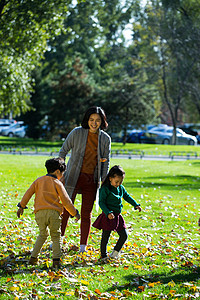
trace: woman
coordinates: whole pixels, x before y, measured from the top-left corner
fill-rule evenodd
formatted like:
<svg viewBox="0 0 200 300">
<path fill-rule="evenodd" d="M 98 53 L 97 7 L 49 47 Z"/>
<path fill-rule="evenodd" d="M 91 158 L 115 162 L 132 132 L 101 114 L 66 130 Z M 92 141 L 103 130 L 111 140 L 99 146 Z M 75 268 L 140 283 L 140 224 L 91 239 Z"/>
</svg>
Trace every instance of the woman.
<svg viewBox="0 0 200 300">
<path fill-rule="evenodd" d="M 76 127 L 70 132 L 62 146 L 62 147 L 58 155 L 65 160 L 67 154 L 71 149 L 71 155 L 67 164 L 67 168 L 64 175 L 64 184 L 67 191 L 73 202 L 74 203 L 77 192 L 78 193 L 82 194 L 81 217 L 81 227 L 80 250 L 81 253 L 86 251 L 87 244 L 91 226 L 91 219 L 94 202 L 96 198 L 97 189 L 100 187 L 100 183 L 104 180 L 108 172 L 109 168 L 111 140 L 109 135 L 102 130 L 108 127 L 105 113 L 102 108 L 94 106 L 88 109 L 85 114 L 80 127 Z M 61 235 L 64 236 L 69 216 L 68 212 L 64 210 L 61 227 Z"/>
</svg>

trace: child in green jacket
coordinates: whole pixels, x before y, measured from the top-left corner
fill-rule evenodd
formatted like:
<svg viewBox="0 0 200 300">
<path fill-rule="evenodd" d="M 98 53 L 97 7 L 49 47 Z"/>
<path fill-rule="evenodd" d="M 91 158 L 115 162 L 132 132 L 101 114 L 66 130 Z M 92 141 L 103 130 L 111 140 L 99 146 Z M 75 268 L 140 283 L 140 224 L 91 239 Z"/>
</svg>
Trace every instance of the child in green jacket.
<svg viewBox="0 0 200 300">
<path fill-rule="evenodd" d="M 101 248 L 101 259 L 106 262 L 109 257 L 107 255 L 107 246 L 111 232 L 112 230 L 117 231 L 119 238 L 115 246 L 113 251 L 110 256 L 110 258 L 117 258 L 121 249 L 123 246 L 128 236 L 126 228 L 125 222 L 121 214 L 122 208 L 122 198 L 129 203 L 136 209 L 141 210 L 140 204 L 137 203 L 127 192 L 122 184 L 125 176 L 125 171 L 118 165 L 114 165 L 110 170 L 104 182 L 103 183 L 99 192 L 99 205 L 103 212 L 99 215 L 92 226 L 98 229 L 102 229 Z"/>
</svg>

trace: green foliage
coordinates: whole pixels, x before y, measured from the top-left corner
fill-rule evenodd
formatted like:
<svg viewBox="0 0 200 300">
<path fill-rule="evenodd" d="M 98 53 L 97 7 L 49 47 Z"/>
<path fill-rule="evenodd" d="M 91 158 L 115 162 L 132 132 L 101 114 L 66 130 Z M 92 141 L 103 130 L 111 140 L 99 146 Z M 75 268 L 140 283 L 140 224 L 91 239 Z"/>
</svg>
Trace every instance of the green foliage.
<svg viewBox="0 0 200 300">
<path fill-rule="evenodd" d="M 75 123 L 79 125 L 82 119 L 82 115 L 84 115 L 80 113 L 83 112 L 90 106 L 92 106 L 92 102 L 91 100 L 93 96 L 95 87 L 95 82 L 93 76 L 87 66 L 83 59 L 77 55 L 74 55 L 69 62 L 67 62 L 63 71 L 59 73 L 57 80 L 55 79 L 51 84 L 53 88 L 53 101 L 48 113 L 48 118 L 50 126 L 50 131 L 58 134 L 61 122 L 66 120 L 66 124 L 69 130 L 64 134 L 67 134 L 73 127 Z M 73 124 L 71 129 L 69 124 Z"/>
<path fill-rule="evenodd" d="M 0 95 L 0 113 L 5 115 L 12 112 L 14 116 L 26 111 L 27 111 L 30 106 L 30 95 L 33 91 L 33 80 L 31 76 L 31 73 L 35 66 L 39 64 L 42 57 L 47 48 L 47 39 L 52 39 L 54 36 L 59 34 L 63 28 L 63 20 L 66 15 L 67 11 L 66 1 L 58 0 L 55 7 L 54 1 L 31 1 L 27 0 L 23 1 L 2 1 L 0 3 L 0 38 L 1 42 L 0 49 L 0 54 L 1 58 L 0 63 L 0 84 L 1 88 Z"/>
<path fill-rule="evenodd" d="M 139 82 L 136 81 L 132 82 L 126 78 L 126 80 L 113 84 L 106 94 L 106 99 L 114 99 L 109 103 L 105 103 L 104 106 L 107 112 L 110 117 L 109 124 L 108 133 L 112 134 L 114 128 L 120 128 L 120 130 L 123 130 L 123 136 L 125 142 L 126 140 L 128 127 L 132 126 L 133 128 L 136 127 L 153 122 L 155 115 L 153 100 L 153 95 L 151 90 L 147 90 L 144 86 L 141 86 L 141 81 Z"/>
<path fill-rule="evenodd" d="M 198 40 L 199 32 L 199 23 L 196 9 L 199 10 L 199 4 L 189 1 L 155 1 L 148 2 L 145 8 L 144 13 L 140 18 L 141 22 L 134 23 L 135 35 L 135 44 L 139 50 L 136 62 L 141 68 L 141 65 L 145 66 L 145 72 L 147 75 L 148 81 L 152 82 L 153 86 L 159 90 L 158 99 L 162 99 L 163 103 L 167 108 L 169 112 L 170 118 L 162 119 L 165 123 L 171 121 L 175 128 L 179 120 L 180 111 L 185 111 L 187 98 L 193 92 L 193 98 L 197 85 L 190 84 L 190 80 L 195 81 L 195 78 L 199 78 L 199 72 L 197 72 L 196 67 L 199 63 L 199 45 Z M 194 98 L 198 100 L 198 97 Z"/>
<path fill-rule="evenodd" d="M 126 1 L 113 0 L 55 1 L 31 1 L 1 1 L 0 3 L 0 36 L 1 40 L 0 51 L 0 115 L 7 115 L 11 112 L 14 116 L 31 109 L 23 118 L 31 127 L 31 136 L 37 138 L 44 135 L 44 128 L 55 128 L 57 135 L 67 133 L 71 128 L 71 124 L 78 125 L 85 109 L 92 104 L 101 106 L 105 109 L 110 121 L 117 124 L 126 131 L 128 123 L 136 125 L 160 121 L 161 112 L 168 110 L 167 117 L 162 112 L 162 123 L 172 122 L 176 128 L 180 112 L 187 112 L 189 106 L 189 114 L 193 114 L 195 107 L 200 113 L 199 82 L 199 33 L 200 0 L 186 0 L 168 1 L 154 0 L 150 1 L 143 7 L 141 1 L 125 0 Z M 132 42 L 127 43 L 124 33 L 125 28 L 132 23 Z M 77 59 L 80 59 L 81 72 L 77 72 L 74 68 Z M 51 137 L 55 136 L 51 129 Z"/>
<path fill-rule="evenodd" d="M 47 120 L 49 129 L 52 138 L 66 135 L 75 125 L 79 125 L 85 110 L 92 105 L 101 105 L 105 110 L 109 120 L 114 123 L 116 120 L 121 128 L 123 123 L 126 128 L 128 122 L 139 125 L 153 119 L 155 113 L 153 101 L 154 93 L 150 87 L 141 84 L 140 76 L 133 78 L 133 74 L 130 70 L 131 59 L 127 60 L 129 54 L 127 50 L 123 33 L 124 28 L 138 8 L 138 2 L 132 1 L 125 1 L 123 4 L 117 0 L 101 2 L 97 0 L 85 1 L 69 7 L 69 11 L 65 23 L 65 31 L 53 40 L 49 42 L 49 48 L 45 55 L 45 60 L 41 67 L 35 74 L 36 85 L 35 88 L 36 93 L 31 98 L 34 108 L 38 110 L 33 113 L 28 113 L 24 116 L 24 120 L 28 122 L 32 129 L 32 137 L 38 137 L 34 135 L 37 128 Z M 128 119 L 125 111 L 125 107 L 127 103 L 129 114 Z M 39 124 L 33 124 L 36 118 Z"/>
</svg>

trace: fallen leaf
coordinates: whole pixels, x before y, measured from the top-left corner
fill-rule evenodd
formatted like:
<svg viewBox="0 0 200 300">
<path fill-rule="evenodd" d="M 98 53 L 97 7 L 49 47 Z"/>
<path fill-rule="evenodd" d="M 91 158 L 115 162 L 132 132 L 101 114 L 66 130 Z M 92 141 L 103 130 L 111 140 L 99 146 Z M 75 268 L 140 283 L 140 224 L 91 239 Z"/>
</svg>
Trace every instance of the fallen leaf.
<svg viewBox="0 0 200 300">
<path fill-rule="evenodd" d="M 95 289 L 95 292 L 99 295 L 101 295 L 101 293 L 99 289 Z"/>
</svg>

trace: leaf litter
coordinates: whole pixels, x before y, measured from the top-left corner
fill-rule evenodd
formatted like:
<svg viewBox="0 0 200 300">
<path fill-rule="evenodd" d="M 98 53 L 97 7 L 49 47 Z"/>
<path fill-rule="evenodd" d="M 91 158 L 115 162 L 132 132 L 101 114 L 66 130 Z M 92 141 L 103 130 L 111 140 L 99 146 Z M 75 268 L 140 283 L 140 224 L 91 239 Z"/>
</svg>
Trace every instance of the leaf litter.
<svg viewBox="0 0 200 300">
<path fill-rule="evenodd" d="M 34 267 L 27 265 L 37 233 L 31 217 L 27 216 L 15 221 L 11 218 L 7 218 L 3 212 L 0 218 L 3 225 L 0 240 L 0 273 L 5 278 L 0 289 L 0 297 L 12 297 L 16 299 L 29 299 L 27 291 L 31 292 L 31 297 L 37 299 L 61 297 L 68 297 L 82 299 L 134 299 L 140 295 L 144 299 L 196 299 L 200 298 L 199 276 L 199 263 L 200 259 L 199 250 L 195 243 L 199 238 L 199 230 L 188 229 L 188 219 L 183 219 L 179 213 L 180 208 L 173 207 L 167 205 L 169 197 L 165 199 L 158 199 L 157 203 L 165 207 L 166 213 L 171 212 L 169 217 L 175 220 L 173 229 L 165 232 L 164 227 L 168 217 L 162 213 L 153 213 L 153 219 L 148 217 L 148 210 L 152 210 L 149 197 L 145 194 L 147 205 L 142 216 L 126 224 L 129 233 L 129 237 L 123 248 L 120 258 L 105 265 L 99 261 L 99 232 L 91 232 L 91 243 L 86 254 L 79 255 L 77 246 L 79 237 L 75 227 L 74 232 L 70 236 L 70 242 L 66 239 L 63 248 L 62 269 L 54 271 L 51 267 L 51 255 L 49 249 L 50 240 L 45 244 L 40 257 L 39 266 Z M 149 231 L 145 226 L 140 228 L 140 232 L 134 231 L 134 222 L 150 222 Z M 183 208 L 190 215 L 194 214 L 194 208 L 186 203 Z M 116 242 L 117 236 L 113 234 L 109 251 Z M 121 281 L 119 276 L 115 280 L 115 274 L 119 269 L 122 274 Z M 98 279 L 99 284 L 93 285 L 94 277 Z M 106 287 L 101 288 L 101 282 L 104 286 L 106 280 Z M 186 280 L 181 280 L 182 273 Z M 191 273 L 193 279 L 189 280 Z"/>
</svg>

